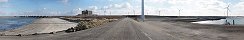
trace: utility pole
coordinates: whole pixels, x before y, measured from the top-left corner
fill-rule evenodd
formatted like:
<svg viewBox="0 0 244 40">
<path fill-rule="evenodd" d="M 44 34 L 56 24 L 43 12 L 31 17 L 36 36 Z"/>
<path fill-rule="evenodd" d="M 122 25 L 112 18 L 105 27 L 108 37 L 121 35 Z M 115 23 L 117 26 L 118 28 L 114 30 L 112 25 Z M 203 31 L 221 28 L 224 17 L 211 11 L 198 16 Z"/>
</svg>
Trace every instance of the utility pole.
<svg viewBox="0 0 244 40">
<path fill-rule="evenodd" d="M 141 12 L 141 18 L 144 23 L 145 16 L 144 13 L 144 0 L 142 0 L 141 5 L 142 3 L 141 7 L 142 5 Z"/>
</svg>

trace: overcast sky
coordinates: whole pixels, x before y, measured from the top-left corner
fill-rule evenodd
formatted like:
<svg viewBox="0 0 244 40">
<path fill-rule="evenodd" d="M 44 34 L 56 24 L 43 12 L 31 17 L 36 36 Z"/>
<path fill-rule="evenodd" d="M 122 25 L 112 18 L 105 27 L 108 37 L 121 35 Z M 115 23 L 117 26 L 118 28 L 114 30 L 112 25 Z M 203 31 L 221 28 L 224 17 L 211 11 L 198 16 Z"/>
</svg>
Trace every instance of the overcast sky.
<svg viewBox="0 0 244 40">
<path fill-rule="evenodd" d="M 141 0 L 0 0 L 0 16 L 7 16 L 26 15 L 74 15 L 79 14 L 78 12 L 82 10 L 90 10 L 94 11 L 95 14 L 104 15 L 109 15 L 110 13 L 113 15 L 128 15 L 126 14 L 134 15 L 134 13 L 138 15 L 140 14 L 141 4 L 140 5 Z M 179 12 L 178 9 L 182 10 L 181 11 L 181 15 L 186 16 L 225 16 L 226 14 L 226 8 L 229 3 L 230 5 L 230 11 L 229 15 L 234 16 L 244 16 L 244 0 L 145 0 L 145 14 L 148 15 L 159 15 L 159 12 L 161 16 L 167 15 L 165 16 L 177 16 Z M 107 11 L 104 11 L 105 10 Z"/>
</svg>

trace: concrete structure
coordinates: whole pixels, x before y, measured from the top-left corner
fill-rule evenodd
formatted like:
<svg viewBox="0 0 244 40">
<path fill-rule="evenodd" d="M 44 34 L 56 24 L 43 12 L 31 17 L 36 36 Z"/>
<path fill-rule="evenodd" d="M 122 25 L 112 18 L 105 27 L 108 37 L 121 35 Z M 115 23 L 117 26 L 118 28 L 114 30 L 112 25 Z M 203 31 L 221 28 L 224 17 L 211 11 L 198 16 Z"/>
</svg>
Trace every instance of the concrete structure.
<svg viewBox="0 0 244 40">
<path fill-rule="evenodd" d="M 77 16 L 89 16 L 94 15 L 91 13 L 93 12 L 88 10 L 84 10 L 83 9 L 82 14 L 78 14 Z"/>
</svg>

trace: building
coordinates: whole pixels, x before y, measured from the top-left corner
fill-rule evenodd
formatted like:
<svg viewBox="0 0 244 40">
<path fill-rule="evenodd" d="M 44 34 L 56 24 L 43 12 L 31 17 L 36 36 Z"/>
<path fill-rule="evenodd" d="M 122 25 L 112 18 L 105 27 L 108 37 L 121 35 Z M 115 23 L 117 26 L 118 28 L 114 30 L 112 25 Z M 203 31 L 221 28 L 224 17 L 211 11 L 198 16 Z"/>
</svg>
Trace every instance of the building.
<svg viewBox="0 0 244 40">
<path fill-rule="evenodd" d="M 83 9 L 82 14 L 78 14 L 77 16 L 95 16 L 97 15 L 93 14 L 93 12 L 88 10 L 84 10 Z"/>
<path fill-rule="evenodd" d="M 92 11 L 84 10 L 83 12 L 82 10 L 82 15 L 85 16 L 91 16 L 92 15 Z"/>
</svg>

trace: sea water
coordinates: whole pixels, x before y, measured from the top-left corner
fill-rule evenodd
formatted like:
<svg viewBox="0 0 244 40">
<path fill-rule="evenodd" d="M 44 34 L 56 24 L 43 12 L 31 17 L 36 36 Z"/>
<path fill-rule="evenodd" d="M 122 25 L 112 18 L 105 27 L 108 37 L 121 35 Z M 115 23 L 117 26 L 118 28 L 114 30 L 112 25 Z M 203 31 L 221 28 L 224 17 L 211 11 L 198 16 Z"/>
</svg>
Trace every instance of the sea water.
<svg viewBox="0 0 244 40">
<path fill-rule="evenodd" d="M 223 25 L 227 22 L 226 21 L 229 23 L 231 24 L 229 25 L 244 25 L 244 17 L 227 17 L 229 18 L 218 20 L 210 20 L 204 21 L 192 22 L 192 23 L 205 24 L 210 24 Z M 233 20 L 234 20 L 234 21 L 233 22 Z"/>
<path fill-rule="evenodd" d="M 4 31 L 14 29 L 19 28 L 25 25 L 32 23 L 36 18 L 26 17 L 0 17 L 0 31 Z"/>
</svg>

